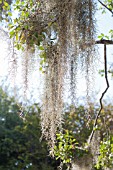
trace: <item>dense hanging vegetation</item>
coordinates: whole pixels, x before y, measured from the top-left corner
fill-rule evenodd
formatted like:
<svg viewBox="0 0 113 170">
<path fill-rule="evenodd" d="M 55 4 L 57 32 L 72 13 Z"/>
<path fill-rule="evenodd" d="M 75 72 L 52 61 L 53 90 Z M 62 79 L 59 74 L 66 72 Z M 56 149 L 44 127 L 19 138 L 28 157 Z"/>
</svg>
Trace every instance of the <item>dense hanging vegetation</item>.
<svg viewBox="0 0 113 170">
<path fill-rule="evenodd" d="M 14 46 L 18 49 L 24 50 L 23 62 L 23 66 L 24 74 L 23 72 L 25 86 L 27 89 L 28 83 L 28 78 L 30 67 L 32 60 L 30 58 L 33 48 L 34 50 L 38 47 L 41 51 L 40 57 L 42 58 L 40 70 L 44 71 L 44 75 L 45 83 L 44 82 L 43 110 L 41 116 L 42 132 L 43 136 L 49 141 L 50 146 L 54 147 L 56 133 L 59 127 L 59 131 L 62 125 L 63 119 L 63 99 L 65 96 L 65 88 L 69 87 L 69 95 L 72 105 L 75 105 L 76 101 L 76 79 L 78 68 L 78 64 L 82 68 L 87 76 L 86 80 L 88 90 L 90 85 L 89 81 L 92 68 L 93 61 L 96 54 L 95 51 L 95 16 L 94 18 L 95 10 L 96 3 L 92 0 L 76 1 L 77 2 L 69 1 L 43 1 L 44 0 L 36 1 L 21 1 L 23 2 L 17 0 L 14 4 L 14 10 L 18 10 L 18 17 L 12 20 L 9 18 L 10 38 L 14 37 L 13 38 L 14 42 Z M 14 66 L 15 64 L 14 56 L 13 54 Z M 69 75 L 68 81 L 66 75 Z M 65 86 L 66 81 L 69 83 Z M 3 4 L 7 6 L 9 5 Z"/>
<path fill-rule="evenodd" d="M 112 167 L 112 145 L 113 141 L 112 136 L 112 129 L 110 129 L 110 123 L 112 119 L 112 115 L 109 114 L 109 119 L 105 114 L 102 99 L 109 86 L 106 67 L 104 71 L 106 80 L 108 85 L 100 99 L 101 109 L 91 109 L 91 104 L 87 110 L 87 114 L 83 116 L 82 115 L 84 108 L 76 108 L 77 78 L 79 69 L 85 77 L 87 86 L 87 101 L 90 96 L 90 90 L 93 83 L 92 79 L 94 74 L 95 61 L 97 60 L 96 47 L 95 43 L 105 42 L 109 40 L 112 45 L 113 30 L 110 30 L 110 36 L 102 34 L 97 37 L 101 40 L 96 41 L 96 24 L 95 13 L 97 9 L 97 3 L 101 4 L 103 11 L 107 10 L 113 14 L 113 5 L 112 0 L 99 1 L 87 0 L 80 1 L 68 0 L 63 1 L 57 0 L 27 0 L 21 1 L 17 0 L 10 6 L 6 0 L 4 1 L 0 0 L 1 20 L 4 22 L 8 22 L 7 27 L 9 30 L 9 35 L 13 45 L 13 54 L 12 56 L 13 66 L 16 70 L 18 60 L 15 54 L 15 48 L 23 51 L 23 58 L 22 56 L 23 66 L 24 91 L 25 95 L 29 85 L 29 77 L 32 63 L 34 62 L 33 58 L 37 51 L 40 58 L 40 70 L 43 74 L 44 83 L 42 100 L 43 104 L 40 116 L 41 116 L 41 125 L 42 137 L 45 137 L 48 142 L 50 152 L 54 157 L 54 155 L 64 163 L 72 163 L 72 159 L 79 155 L 87 154 L 91 153 L 93 158 L 93 164 L 96 164 L 95 168 Z M 70 104 L 68 109 L 69 115 L 77 117 L 74 123 L 74 130 L 70 129 L 69 125 L 72 120 L 65 119 L 66 115 L 64 111 L 65 110 L 64 103 L 65 94 L 67 91 Z M 86 144 L 90 135 L 92 140 L 89 140 L 88 146 L 84 145 Z M 18 12 L 16 17 L 12 16 L 14 11 Z M 77 154 L 73 153 L 74 148 Z M 97 143 L 94 142 L 97 137 Z M 65 128 L 66 125 L 69 129 Z M 99 154 L 99 157 L 95 156 Z M 67 120 L 68 124 L 66 124 Z"/>
</svg>

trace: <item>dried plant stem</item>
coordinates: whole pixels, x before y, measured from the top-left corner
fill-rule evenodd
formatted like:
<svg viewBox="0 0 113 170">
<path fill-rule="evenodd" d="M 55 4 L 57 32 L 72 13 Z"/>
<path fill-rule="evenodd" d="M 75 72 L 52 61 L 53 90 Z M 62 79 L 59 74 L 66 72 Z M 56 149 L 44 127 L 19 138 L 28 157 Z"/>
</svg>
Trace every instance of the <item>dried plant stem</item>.
<svg viewBox="0 0 113 170">
<path fill-rule="evenodd" d="M 106 88 L 102 94 L 100 100 L 99 99 L 100 103 L 100 109 L 96 116 L 93 127 L 93 129 L 90 136 L 88 140 L 89 145 L 90 144 L 94 134 L 98 119 L 100 115 L 103 108 L 102 100 L 107 91 L 109 87 L 109 84 L 107 72 L 107 62 L 106 49 L 106 44 L 104 44 L 104 62 L 105 76 L 106 83 L 107 87 Z"/>
</svg>

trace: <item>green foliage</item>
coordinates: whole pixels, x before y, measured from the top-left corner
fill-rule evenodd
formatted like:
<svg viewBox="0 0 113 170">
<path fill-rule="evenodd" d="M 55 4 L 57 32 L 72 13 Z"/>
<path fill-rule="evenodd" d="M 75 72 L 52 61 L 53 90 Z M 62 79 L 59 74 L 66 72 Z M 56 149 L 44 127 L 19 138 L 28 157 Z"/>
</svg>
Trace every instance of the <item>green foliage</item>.
<svg viewBox="0 0 113 170">
<path fill-rule="evenodd" d="M 14 98 L 9 98 L 6 93 L 4 93 L 0 88 L 0 141 L 0 170 L 18 170 L 27 169 L 32 170 L 36 169 L 47 170 L 52 170 L 56 169 L 57 165 L 57 162 L 56 162 L 48 156 L 47 146 L 45 141 L 44 140 L 40 141 L 41 134 L 40 121 L 39 113 L 40 111 L 39 107 L 36 105 L 27 108 L 28 112 L 24 109 L 23 108 L 23 113 L 20 113 L 20 106 L 15 102 Z M 23 120 L 22 115 L 23 117 L 23 115 L 26 115 Z"/>
<path fill-rule="evenodd" d="M 63 126 L 63 133 L 56 134 L 57 141 L 54 150 L 54 154 L 56 159 L 60 159 L 64 165 L 70 166 L 70 164 L 72 161 L 72 160 L 76 161 L 76 159 L 78 159 L 86 154 L 88 154 L 87 150 L 83 149 L 86 144 L 88 137 L 92 129 L 92 121 L 87 119 L 87 117 L 85 116 L 87 112 L 87 109 L 83 106 L 81 106 L 73 108 L 73 106 L 69 107 L 67 107 L 64 115 L 65 123 Z M 95 107 L 91 106 L 91 113 L 92 115 L 95 114 L 94 108 Z M 72 112 L 72 108 L 74 109 Z M 89 120 L 89 125 L 88 123 Z M 83 148 L 80 147 L 82 146 Z"/>
<path fill-rule="evenodd" d="M 98 36 L 98 37 L 100 40 L 104 38 L 105 36 L 102 32 L 101 35 Z"/>
<path fill-rule="evenodd" d="M 63 125 L 63 133 L 60 133 L 56 135 L 57 139 L 57 142 L 54 149 L 54 152 L 56 159 L 60 159 L 65 166 L 70 167 L 70 163 L 74 160 L 75 162 L 83 156 L 87 154 L 88 154 L 88 152 L 84 147 L 86 144 L 89 134 L 91 133 L 93 121 L 92 120 L 88 120 L 86 115 L 87 113 L 87 108 L 81 105 L 82 106 L 76 107 L 72 106 L 68 107 L 66 107 L 64 116 L 65 122 Z M 90 115 L 92 115 L 96 112 L 92 104 L 90 109 L 91 111 Z"/>
<path fill-rule="evenodd" d="M 96 113 L 97 110 L 94 108 L 93 104 L 90 104 L 90 106 L 89 111 L 86 107 L 85 109 L 85 106 L 81 105 L 77 107 L 72 107 L 74 106 L 67 107 L 65 113 L 64 117 L 65 123 L 63 126 L 64 129 L 67 130 L 71 131 L 72 132 L 75 139 L 77 139 L 77 140 L 80 145 L 84 145 L 85 142 L 86 144 L 89 135 L 90 135 L 92 129 L 93 121 L 93 117 Z"/>
<path fill-rule="evenodd" d="M 106 168 L 107 170 L 107 168 L 111 168 L 112 170 L 113 166 L 113 123 L 112 119 L 113 115 L 112 116 L 113 106 L 110 104 L 105 104 L 101 114 L 101 120 L 99 124 L 98 124 L 100 128 L 101 138 L 100 144 L 99 147 L 99 151 L 98 160 L 96 164 L 95 168 L 101 170 L 102 168 L 102 170 Z"/>
<path fill-rule="evenodd" d="M 9 16 L 12 14 L 8 11 L 10 11 L 10 5 L 8 5 L 12 2 L 9 0 L 0 0 L 0 21 L 4 20 L 7 21 L 8 21 L 8 16 Z"/>
<path fill-rule="evenodd" d="M 104 0 L 104 4 L 107 8 L 106 8 L 103 6 L 100 7 L 101 11 L 102 9 L 102 14 L 106 13 L 106 11 L 108 7 L 110 9 L 113 14 L 113 1 L 111 0 Z M 110 30 L 108 35 L 104 35 L 102 32 L 98 37 L 101 41 L 101 39 L 113 40 L 113 30 L 112 29 Z"/>
<path fill-rule="evenodd" d="M 66 130 L 64 134 L 62 133 L 56 134 L 57 138 L 57 144 L 55 145 L 54 152 L 56 159 L 59 159 L 60 158 L 64 164 L 67 163 L 71 163 L 73 156 L 74 156 L 75 148 L 78 144 L 71 134 L 70 135 L 68 130 Z"/>
<path fill-rule="evenodd" d="M 64 133 L 62 133 L 56 134 L 57 142 L 54 148 L 54 155 L 57 161 L 59 158 L 63 164 L 63 166 L 68 166 L 66 167 L 70 168 L 70 166 L 73 160 L 75 160 L 75 158 L 77 159 L 81 157 L 85 154 L 87 154 L 87 150 L 83 150 L 82 148 L 79 148 L 79 144 L 78 143 L 74 137 L 71 131 L 65 130 Z"/>
<path fill-rule="evenodd" d="M 100 73 L 101 77 L 103 77 L 105 72 L 104 70 L 99 70 L 99 75 Z"/>
<path fill-rule="evenodd" d="M 105 71 L 103 70 L 99 70 L 99 74 L 103 77 L 105 73 Z M 112 78 L 113 76 L 113 70 L 111 69 L 110 68 L 107 72 L 111 75 Z"/>
<path fill-rule="evenodd" d="M 15 100 L 13 98 L 9 98 L 1 89 L 0 92 L 0 129 L 1 127 L 0 136 L 0 169 L 2 170 L 15 169 L 20 170 L 23 168 L 27 167 L 32 170 L 36 169 L 40 169 L 44 170 L 48 168 L 48 170 L 54 170 L 58 164 L 58 163 L 54 161 L 49 157 L 47 156 L 48 154 L 46 143 L 44 140 L 40 143 L 39 139 L 41 135 L 39 114 L 40 110 L 36 105 L 28 107 L 29 112 L 26 116 L 24 121 L 20 116 L 19 110 L 20 106 L 16 104 Z M 87 121 L 84 116 L 86 113 L 86 109 L 82 106 L 78 106 L 73 113 L 69 109 L 66 113 L 65 118 L 66 122 L 65 124 L 63 133 L 57 134 L 57 142 L 54 149 L 54 153 L 57 160 L 62 160 L 63 164 L 69 166 L 72 160 L 78 159 L 84 155 L 84 154 L 88 154 L 86 150 L 82 150 L 78 147 L 85 142 L 92 126 L 91 123 L 88 129 L 85 125 Z M 113 138 L 112 136 L 109 138 L 104 138 L 100 145 L 100 153 L 96 167 L 98 169 L 102 167 L 112 167 L 113 151 Z M 104 111 L 102 117 L 105 117 L 111 113 L 108 106 Z M 91 108 L 92 115 L 95 113 L 93 105 Z M 108 128 L 109 126 L 109 120 L 106 121 Z M 104 128 L 102 122 L 102 129 Z M 38 114 L 35 113 L 38 112 Z"/>
<path fill-rule="evenodd" d="M 113 32 L 112 28 L 109 32 L 111 35 L 111 39 L 113 39 Z"/>
<path fill-rule="evenodd" d="M 46 62 L 46 54 L 44 50 L 43 46 L 39 46 L 39 50 L 43 51 L 40 53 L 41 62 L 40 60 L 40 66 L 39 70 L 43 73 L 45 72 Z"/>
<path fill-rule="evenodd" d="M 98 37 L 99 40 L 105 39 L 109 40 L 113 40 L 113 30 L 112 29 L 110 30 L 108 35 L 104 35 L 102 32 Z"/>
<path fill-rule="evenodd" d="M 88 121 L 88 120 L 85 115 L 87 114 L 87 109 L 83 106 L 78 106 L 80 107 L 74 109 L 76 110 L 72 112 L 68 108 L 65 115 L 65 120 L 64 129 L 63 133 L 57 134 L 57 142 L 55 148 L 55 156 L 58 160 L 60 158 L 65 165 L 66 163 L 67 167 L 73 159 L 75 162 L 83 156 L 87 154 L 91 154 L 89 150 L 89 153 L 88 151 L 83 149 L 87 141 L 89 134 L 91 133 L 93 121 L 93 116 L 89 123 L 88 128 L 86 125 Z M 112 134 L 110 135 L 108 135 L 112 128 L 112 112 L 113 108 L 112 105 L 107 105 L 105 104 L 101 114 L 101 118 L 99 119 L 98 120 L 98 130 L 101 131 L 101 142 L 99 148 L 100 146 L 100 151 L 97 164 L 96 164 L 95 168 L 100 170 L 101 169 L 105 167 L 110 168 L 108 167 L 112 167 L 113 169 L 113 161 L 112 163 L 113 157 L 113 138 Z M 96 109 L 93 104 L 94 103 L 92 103 L 89 110 L 90 114 L 90 116 L 92 115 L 95 116 L 98 110 L 98 108 L 96 105 Z M 83 146 L 82 148 L 79 146 Z"/>
<path fill-rule="evenodd" d="M 101 167 L 105 168 L 103 167 L 112 168 L 113 168 L 113 136 L 112 135 L 108 138 L 104 138 L 102 142 L 101 140 L 100 147 L 100 153 L 98 158 L 98 162 L 95 167 L 98 169 L 102 168 Z"/>
<path fill-rule="evenodd" d="M 111 0 L 105 0 L 104 3 L 106 4 L 109 9 L 113 10 L 113 1 Z"/>
<path fill-rule="evenodd" d="M 110 39 L 108 35 L 104 35 L 102 32 L 98 37 L 100 40 L 105 39 L 109 40 Z"/>
<path fill-rule="evenodd" d="M 21 1 L 17 0 L 16 1 L 13 5 L 14 10 L 16 13 L 16 10 L 18 14 L 16 18 L 10 20 L 9 23 L 8 27 L 10 31 L 10 38 L 14 38 L 15 47 L 19 50 L 24 50 L 24 47 L 26 43 L 28 46 L 28 48 L 34 48 L 34 45 L 40 46 L 41 43 L 45 37 L 44 33 L 42 32 L 38 33 L 38 30 L 34 30 L 30 20 L 31 15 L 33 16 L 40 5 L 39 1 L 38 3 L 37 1 L 35 4 L 33 0 L 28 1 L 28 0 Z M 9 11 L 8 10 L 8 15 L 10 16 L 13 14 Z"/>
<path fill-rule="evenodd" d="M 111 0 L 104 0 L 104 2 L 103 2 L 105 6 L 111 10 L 112 12 L 113 10 L 113 1 Z M 107 9 L 103 6 L 101 6 L 100 9 L 101 9 L 103 14 L 107 12 L 106 11 Z"/>
</svg>

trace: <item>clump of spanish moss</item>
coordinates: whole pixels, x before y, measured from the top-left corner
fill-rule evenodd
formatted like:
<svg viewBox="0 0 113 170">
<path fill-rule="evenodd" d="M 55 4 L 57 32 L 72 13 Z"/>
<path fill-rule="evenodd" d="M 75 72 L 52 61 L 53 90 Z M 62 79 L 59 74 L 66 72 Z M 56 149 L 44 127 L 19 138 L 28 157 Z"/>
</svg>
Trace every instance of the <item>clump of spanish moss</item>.
<svg viewBox="0 0 113 170">
<path fill-rule="evenodd" d="M 94 60 L 95 55 L 95 32 L 96 34 L 95 25 L 95 16 L 96 5 L 94 0 L 67 0 L 63 1 L 59 0 L 35 0 L 34 3 L 33 10 L 28 8 L 29 16 L 25 20 L 21 21 L 22 29 L 20 35 L 20 43 L 26 43 L 29 49 L 36 45 L 40 46 L 41 44 L 44 48 L 44 52 L 46 57 L 44 57 L 45 62 L 44 79 L 44 85 L 43 106 L 41 117 L 42 135 L 48 140 L 50 147 L 54 147 L 55 142 L 56 138 L 56 134 L 58 130 L 60 131 L 62 126 L 63 120 L 63 106 L 65 95 L 65 88 L 69 88 L 68 89 L 70 95 L 69 97 L 73 106 L 76 102 L 77 73 L 79 68 L 85 71 L 86 78 L 88 90 L 90 85 L 90 79 L 92 64 Z M 25 75 L 24 82 L 27 86 L 28 79 L 27 78 L 29 67 L 29 59 L 27 55 L 23 64 L 24 65 Z M 24 42 L 21 37 L 24 33 Z M 66 77 L 68 74 L 68 82 Z M 31 5 L 28 3 L 28 7 Z M 28 25 L 26 28 L 26 23 Z M 26 50 L 25 54 L 27 54 Z"/>
<path fill-rule="evenodd" d="M 33 68 L 33 63 L 34 65 L 33 60 L 33 56 L 34 58 L 33 54 L 30 49 L 28 49 L 27 45 L 24 50 L 24 55 L 22 57 L 22 62 L 21 60 L 22 66 L 22 74 L 23 84 L 22 82 L 23 86 L 23 90 L 24 96 L 27 96 L 27 94 L 26 94 L 29 87 L 30 79 L 30 78 L 32 74 L 31 75 Z"/>
<path fill-rule="evenodd" d="M 47 66 L 45 76 L 45 84 L 44 105 L 42 115 L 42 132 L 45 137 L 49 140 L 50 146 L 54 146 L 56 134 L 57 130 L 60 130 L 61 125 L 63 121 L 63 110 L 64 90 L 66 79 L 66 74 L 70 75 L 69 76 L 68 84 L 66 85 L 70 92 L 70 98 L 73 105 L 75 105 L 76 100 L 77 70 L 80 63 L 82 69 L 85 70 L 86 76 L 87 85 L 90 86 L 89 80 L 91 72 L 91 68 L 95 54 L 95 21 L 94 17 L 95 9 L 95 5 L 94 1 L 90 0 L 79 1 L 79 0 L 73 1 L 75 0 L 67 0 L 63 2 L 58 0 L 55 7 L 56 21 L 55 21 L 57 33 L 57 42 L 53 41 L 47 50 L 47 58 L 46 63 L 47 61 Z"/>
</svg>

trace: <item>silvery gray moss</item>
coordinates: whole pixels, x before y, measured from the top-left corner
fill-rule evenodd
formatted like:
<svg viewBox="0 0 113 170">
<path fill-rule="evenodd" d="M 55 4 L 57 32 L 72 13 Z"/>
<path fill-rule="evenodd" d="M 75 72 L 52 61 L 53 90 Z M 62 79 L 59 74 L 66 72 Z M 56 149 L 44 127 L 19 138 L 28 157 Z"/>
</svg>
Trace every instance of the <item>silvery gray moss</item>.
<svg viewBox="0 0 113 170">
<path fill-rule="evenodd" d="M 56 137 L 56 133 L 62 129 L 63 117 L 63 106 L 65 95 L 65 90 L 69 91 L 69 97 L 73 106 L 76 102 L 76 97 L 77 75 L 78 69 L 84 70 L 86 78 L 88 91 L 90 87 L 90 76 L 92 76 L 94 59 L 96 55 L 95 50 L 95 39 L 96 33 L 95 18 L 96 4 L 94 0 L 67 0 L 63 1 L 59 0 L 36 0 L 34 1 L 29 1 L 26 13 L 22 12 L 24 7 L 20 5 L 22 15 L 20 15 L 20 20 L 17 21 L 18 25 L 19 39 L 16 35 L 18 41 L 22 44 L 27 44 L 26 50 L 25 49 L 26 58 L 24 62 L 24 71 L 25 85 L 27 82 L 27 71 L 29 71 L 28 61 L 29 59 L 28 55 L 26 51 L 34 48 L 34 45 L 37 45 L 43 51 L 41 55 L 42 60 L 42 64 L 45 66 L 44 71 L 44 86 L 43 107 L 41 117 L 42 135 L 48 140 L 50 147 L 54 148 Z M 10 33 L 11 37 L 14 33 L 14 30 Z M 19 43 L 17 43 L 18 48 L 20 48 Z M 24 1 L 22 5 L 25 5 Z"/>
</svg>

